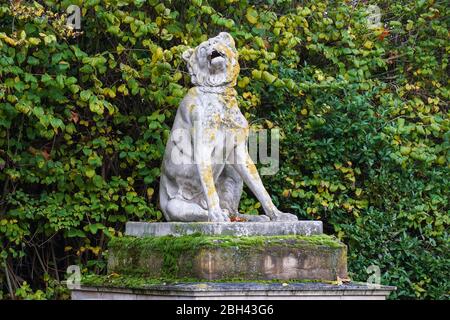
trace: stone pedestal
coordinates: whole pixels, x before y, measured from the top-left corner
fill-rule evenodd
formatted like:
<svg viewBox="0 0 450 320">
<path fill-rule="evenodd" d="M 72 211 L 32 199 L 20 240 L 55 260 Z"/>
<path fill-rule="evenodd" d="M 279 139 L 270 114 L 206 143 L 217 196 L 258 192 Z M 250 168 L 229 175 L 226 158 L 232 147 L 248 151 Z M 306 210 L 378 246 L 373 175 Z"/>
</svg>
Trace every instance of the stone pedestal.
<svg viewBox="0 0 450 320">
<path fill-rule="evenodd" d="M 322 223 L 318 221 L 299 221 L 295 222 L 242 222 L 220 223 L 154 223 L 132 222 L 127 223 L 124 237 L 112 239 L 109 244 L 108 276 L 95 276 L 85 279 L 81 288 L 73 291 L 72 298 L 77 299 L 99 299 L 103 298 L 124 299 L 256 299 L 266 298 L 281 299 L 370 298 L 378 299 L 386 297 L 393 287 L 382 287 L 376 288 L 347 283 L 343 286 L 341 280 L 347 278 L 347 247 L 333 237 L 322 234 Z"/>
<path fill-rule="evenodd" d="M 135 222 L 127 222 L 125 235 L 137 237 L 157 236 L 182 236 L 195 234 L 199 234 L 207 236 L 233 236 L 237 237 L 244 236 L 264 236 L 287 235 L 302 235 L 306 236 L 315 235 L 319 235 L 323 233 L 322 221 L 291 221 L 289 222 L 218 222 L 191 222 L 187 223 L 183 222 L 165 222 L 157 223 Z"/>
</svg>

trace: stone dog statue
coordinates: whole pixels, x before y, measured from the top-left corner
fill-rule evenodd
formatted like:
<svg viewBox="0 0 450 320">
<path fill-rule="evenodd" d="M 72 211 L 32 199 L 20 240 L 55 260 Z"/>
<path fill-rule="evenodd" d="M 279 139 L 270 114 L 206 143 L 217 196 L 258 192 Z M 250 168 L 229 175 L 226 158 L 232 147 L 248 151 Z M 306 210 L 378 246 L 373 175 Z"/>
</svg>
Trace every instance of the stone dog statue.
<svg viewBox="0 0 450 320">
<path fill-rule="evenodd" d="M 202 43 L 194 49 L 189 49 L 181 55 L 187 63 L 193 85 L 179 106 L 165 151 L 160 182 L 160 206 L 167 221 L 201 222 L 205 221 L 220 222 L 230 221 L 230 214 L 250 221 L 277 221 L 298 220 L 295 215 L 279 211 L 273 203 L 261 180 L 256 168 L 249 155 L 246 144 L 248 133 L 248 124 L 238 107 L 234 88 L 240 68 L 238 62 L 238 55 L 233 38 L 228 33 L 222 32 L 217 36 Z M 244 215 L 237 212 L 244 181 L 260 202 L 266 215 Z"/>
</svg>

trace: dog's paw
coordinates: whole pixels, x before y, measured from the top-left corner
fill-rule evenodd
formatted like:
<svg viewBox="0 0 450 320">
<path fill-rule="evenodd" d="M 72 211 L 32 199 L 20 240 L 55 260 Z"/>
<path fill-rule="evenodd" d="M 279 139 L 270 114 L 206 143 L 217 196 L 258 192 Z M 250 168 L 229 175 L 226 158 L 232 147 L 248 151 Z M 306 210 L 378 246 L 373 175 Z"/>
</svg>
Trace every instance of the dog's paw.
<svg viewBox="0 0 450 320">
<path fill-rule="evenodd" d="M 228 213 L 228 212 L 221 209 L 218 209 L 214 210 L 210 210 L 208 214 L 209 220 L 211 222 L 229 222 L 230 220 Z"/>
<path fill-rule="evenodd" d="M 245 221 L 252 222 L 265 222 L 270 221 L 270 218 L 268 216 L 264 215 L 259 215 L 245 214 L 237 213 L 236 215 L 238 218 L 245 219 Z"/>
<path fill-rule="evenodd" d="M 277 221 L 281 222 L 288 221 L 298 221 L 298 217 L 296 215 L 279 211 L 277 211 L 271 218 L 272 221 Z"/>
</svg>

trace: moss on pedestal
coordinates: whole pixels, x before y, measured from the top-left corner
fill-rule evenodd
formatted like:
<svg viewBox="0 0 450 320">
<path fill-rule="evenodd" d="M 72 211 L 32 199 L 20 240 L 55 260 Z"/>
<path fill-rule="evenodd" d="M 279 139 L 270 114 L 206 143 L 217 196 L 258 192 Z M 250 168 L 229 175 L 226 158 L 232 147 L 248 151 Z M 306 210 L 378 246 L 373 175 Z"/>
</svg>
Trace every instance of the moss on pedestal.
<svg viewBox="0 0 450 320">
<path fill-rule="evenodd" d="M 270 236 L 248 236 L 244 237 L 228 236 L 206 236 L 199 234 L 193 234 L 193 235 L 173 237 L 175 236 L 146 237 L 140 238 L 126 236 L 113 238 L 109 243 L 109 248 L 118 249 L 126 247 L 146 248 L 156 250 L 176 252 L 181 250 L 194 249 L 200 247 L 228 247 L 233 246 L 246 247 L 250 247 L 254 248 L 261 247 L 268 243 L 279 244 L 286 246 L 308 245 L 321 246 L 325 246 L 333 248 L 340 248 L 345 246 L 334 237 L 327 235 L 316 235 L 308 236 L 292 235 Z"/>
</svg>

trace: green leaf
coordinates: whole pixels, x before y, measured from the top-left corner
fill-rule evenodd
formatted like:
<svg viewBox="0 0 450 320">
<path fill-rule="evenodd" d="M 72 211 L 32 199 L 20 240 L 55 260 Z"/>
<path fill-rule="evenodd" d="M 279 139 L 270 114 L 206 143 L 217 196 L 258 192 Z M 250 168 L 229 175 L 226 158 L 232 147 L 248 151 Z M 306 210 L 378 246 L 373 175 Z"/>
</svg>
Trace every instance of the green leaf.
<svg viewBox="0 0 450 320">
<path fill-rule="evenodd" d="M 89 101 L 90 98 L 92 94 L 92 91 L 90 90 L 82 90 L 80 93 L 80 98 L 81 100 L 86 102 Z"/>
<path fill-rule="evenodd" d="M 93 176 L 96 174 L 94 169 L 88 169 L 85 171 L 85 175 L 89 178 L 95 177 Z"/>
<path fill-rule="evenodd" d="M 70 228 L 67 234 L 69 238 L 76 237 L 85 238 L 86 236 L 86 235 L 82 230 L 76 229 L 71 228 L 71 230 Z"/>
</svg>

